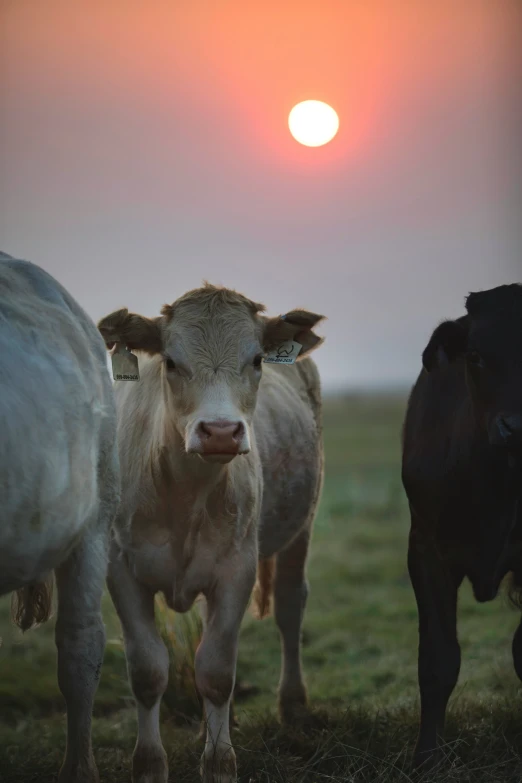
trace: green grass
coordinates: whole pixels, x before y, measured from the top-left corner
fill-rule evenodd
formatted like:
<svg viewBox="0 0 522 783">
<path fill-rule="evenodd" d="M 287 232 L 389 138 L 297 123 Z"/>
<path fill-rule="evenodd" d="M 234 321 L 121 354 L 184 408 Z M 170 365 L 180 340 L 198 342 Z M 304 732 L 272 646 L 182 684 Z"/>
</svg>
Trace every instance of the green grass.
<svg viewBox="0 0 522 783">
<path fill-rule="evenodd" d="M 272 617 L 260 622 L 247 615 L 243 624 L 238 667 L 239 682 L 252 686 L 235 705 L 240 727 L 233 733 L 241 780 L 319 783 L 323 781 L 409 781 L 409 762 L 416 733 L 418 702 L 416 675 L 417 626 L 416 607 L 406 568 L 406 550 L 409 519 L 400 481 L 400 429 L 405 400 L 399 398 L 372 396 L 329 400 L 325 407 L 326 477 L 323 498 L 316 523 L 309 568 L 311 592 L 304 627 L 303 656 L 313 713 L 307 726 L 281 729 L 274 714 L 280 655 L 278 635 Z M 450 707 L 446 765 L 433 779 L 463 781 L 521 781 L 522 691 L 511 664 L 510 643 L 519 616 L 502 596 L 487 606 L 476 604 L 466 583 L 460 593 L 459 627 L 463 661 L 461 677 Z M 53 781 L 64 747 L 63 703 L 56 682 L 53 622 L 23 636 L 8 623 L 9 599 L 0 600 L 0 765 L 0 782 Z M 94 732 L 96 754 L 103 781 L 129 781 L 129 761 L 135 739 L 134 711 L 127 683 L 119 626 L 108 597 L 103 606 L 109 641 L 96 702 Z M 190 705 L 175 709 L 175 691 L 184 677 L 177 651 L 170 664 L 174 684 L 164 706 L 163 733 L 170 760 L 172 781 L 194 781 L 201 747 L 194 722 L 179 720 L 190 711 Z M 193 628 L 188 625 L 189 648 L 193 650 Z"/>
</svg>

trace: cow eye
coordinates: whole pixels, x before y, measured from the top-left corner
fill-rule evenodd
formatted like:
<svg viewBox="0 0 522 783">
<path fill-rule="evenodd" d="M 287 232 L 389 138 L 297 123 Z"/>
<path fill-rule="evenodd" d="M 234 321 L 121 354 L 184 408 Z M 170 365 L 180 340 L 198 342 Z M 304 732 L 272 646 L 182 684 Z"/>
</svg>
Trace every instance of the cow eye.
<svg viewBox="0 0 522 783">
<path fill-rule="evenodd" d="M 469 362 L 475 366 L 480 366 L 484 363 L 483 362 L 481 355 L 476 351 L 471 351 L 468 356 L 468 358 Z"/>
<path fill-rule="evenodd" d="M 254 358 L 253 362 L 253 366 L 258 369 L 261 367 L 262 363 L 263 355 L 259 354 Z"/>
<path fill-rule="evenodd" d="M 176 366 L 173 360 L 169 357 L 165 359 L 165 363 L 167 370 L 172 371 L 176 369 Z"/>
</svg>

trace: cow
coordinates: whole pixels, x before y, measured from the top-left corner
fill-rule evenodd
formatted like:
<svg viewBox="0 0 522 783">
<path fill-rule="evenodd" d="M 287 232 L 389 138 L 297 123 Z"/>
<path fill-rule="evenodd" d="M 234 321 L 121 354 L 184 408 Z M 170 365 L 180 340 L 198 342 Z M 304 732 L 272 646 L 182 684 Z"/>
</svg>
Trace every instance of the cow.
<svg viewBox="0 0 522 783">
<path fill-rule="evenodd" d="M 457 594 L 464 577 L 469 578 L 476 601 L 483 602 L 494 600 L 504 578 L 511 572 L 511 596 L 519 607 L 522 581 L 522 349 L 522 284 L 511 284 L 468 295 L 465 315 L 437 326 L 422 355 L 423 368 L 410 395 L 403 431 L 402 478 L 411 514 L 408 555 L 408 568 L 417 603 L 419 620 L 418 674 L 421 704 L 420 729 L 414 756 L 415 765 L 432 765 L 440 755 L 438 740 L 442 735 L 447 704 L 458 679 L 461 660 L 456 621 Z M 516 672 L 522 680 L 522 626 L 518 627 L 511 648 Z"/>
<path fill-rule="evenodd" d="M 229 708 L 234 685 L 240 625 L 254 587 L 254 607 L 260 617 L 266 615 L 273 594 L 275 619 L 282 639 L 282 670 L 279 688 L 279 707 L 283 719 L 289 720 L 307 704 L 301 664 L 300 635 L 307 594 L 306 563 L 313 521 L 322 486 L 323 462 L 320 385 L 317 368 L 308 354 L 323 341 L 313 330 L 323 317 L 300 309 L 272 319 L 261 314 L 265 307 L 232 290 L 205 284 L 162 308 L 160 317 L 148 318 L 121 309 L 102 319 L 98 325 L 109 349 L 134 352 L 139 359 L 139 381 L 115 380 L 118 421 L 118 440 L 122 472 L 122 505 L 116 521 L 107 584 L 122 625 L 130 681 L 137 704 L 138 735 L 132 763 L 134 783 L 167 783 L 168 766 L 159 731 L 159 706 L 168 681 L 168 654 L 154 621 L 154 595 L 162 591 L 169 607 L 183 614 L 201 594 L 205 603 L 204 631 L 195 658 L 195 674 L 206 717 L 206 738 L 200 769 L 204 783 L 230 783 L 236 780 L 236 757 L 230 741 Z M 301 348 L 297 363 L 277 351 L 283 345 Z M 271 353 L 284 366 L 264 361 Z"/>
<path fill-rule="evenodd" d="M 95 783 L 99 780 L 91 744 L 91 714 L 105 647 L 105 632 L 101 614 L 101 599 L 105 583 L 111 527 L 118 506 L 120 487 L 119 462 L 116 441 L 116 409 L 103 341 L 93 322 L 70 295 L 54 278 L 32 263 L 0 253 L 0 453 L 1 477 L 0 502 L 0 595 L 13 593 L 13 618 L 23 631 L 48 619 L 51 613 L 53 584 L 57 586 L 58 604 L 55 634 L 58 657 L 58 682 L 67 707 L 67 745 L 58 783 Z"/>
</svg>

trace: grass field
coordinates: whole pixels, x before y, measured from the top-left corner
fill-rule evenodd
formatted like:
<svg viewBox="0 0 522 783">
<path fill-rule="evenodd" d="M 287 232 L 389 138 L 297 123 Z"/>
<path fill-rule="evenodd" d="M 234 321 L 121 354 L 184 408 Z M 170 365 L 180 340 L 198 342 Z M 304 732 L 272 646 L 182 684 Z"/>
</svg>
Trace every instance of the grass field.
<svg viewBox="0 0 522 783">
<path fill-rule="evenodd" d="M 416 608 L 406 569 L 406 547 L 409 519 L 400 481 L 399 438 L 404 399 L 374 396 L 328 400 L 325 411 L 326 482 L 316 525 L 309 569 L 311 592 L 304 628 L 304 663 L 313 711 L 306 725 L 282 729 L 275 715 L 275 697 L 279 671 L 279 638 L 272 618 L 259 622 L 248 616 L 243 625 L 238 668 L 238 679 L 245 688 L 235 707 L 240 724 L 233 734 L 241 781 L 325 783 L 335 781 L 407 781 L 413 778 L 409 765 L 416 734 L 418 703 L 416 675 L 417 622 Z M 488 606 L 474 603 L 467 583 L 461 591 L 459 625 L 463 659 L 461 679 L 450 706 L 446 760 L 441 769 L 425 780 L 472 781 L 520 781 L 522 777 L 522 692 L 511 665 L 510 644 L 519 617 L 502 596 Z M 54 781 L 64 748 L 63 702 L 56 683 L 53 622 L 22 637 L 8 622 L 9 600 L 0 600 L 0 782 Z M 94 743 L 102 781 L 130 781 L 130 756 L 135 738 L 134 710 L 127 683 L 118 622 L 107 598 L 104 609 L 109 641 L 95 709 Z M 171 780 L 181 783 L 195 780 L 200 748 L 195 721 L 180 722 L 171 690 L 164 710 L 163 737 L 170 758 Z"/>
</svg>

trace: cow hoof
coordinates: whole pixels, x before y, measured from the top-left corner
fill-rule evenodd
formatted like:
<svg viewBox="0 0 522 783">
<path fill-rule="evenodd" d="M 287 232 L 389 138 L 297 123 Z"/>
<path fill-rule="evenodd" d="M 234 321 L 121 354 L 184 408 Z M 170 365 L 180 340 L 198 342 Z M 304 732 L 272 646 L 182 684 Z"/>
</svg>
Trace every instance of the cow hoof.
<svg viewBox="0 0 522 783">
<path fill-rule="evenodd" d="M 168 763 L 166 753 L 162 747 L 140 747 L 138 746 L 133 754 L 132 767 L 132 783 L 167 783 L 168 779 Z"/>
<path fill-rule="evenodd" d="M 214 750 L 209 753 L 203 753 L 201 760 L 200 774 L 201 772 L 202 783 L 237 783 L 237 772 L 236 757 L 233 748 L 228 748 L 220 758 L 219 758 Z"/>
<path fill-rule="evenodd" d="M 61 768 L 58 779 L 58 783 L 100 783 L 100 777 L 93 757 L 91 756 L 88 760 L 78 763 L 71 763 L 66 760 Z"/>
<path fill-rule="evenodd" d="M 436 749 L 428 750 L 416 749 L 414 753 L 413 762 L 413 766 L 414 770 L 424 773 L 433 770 L 439 763 L 441 759 L 440 751 Z"/>
<path fill-rule="evenodd" d="M 304 688 L 287 692 L 282 691 L 279 696 L 278 705 L 279 715 L 282 723 L 289 724 L 305 720 L 309 714 L 308 702 L 306 690 Z"/>
</svg>

